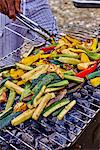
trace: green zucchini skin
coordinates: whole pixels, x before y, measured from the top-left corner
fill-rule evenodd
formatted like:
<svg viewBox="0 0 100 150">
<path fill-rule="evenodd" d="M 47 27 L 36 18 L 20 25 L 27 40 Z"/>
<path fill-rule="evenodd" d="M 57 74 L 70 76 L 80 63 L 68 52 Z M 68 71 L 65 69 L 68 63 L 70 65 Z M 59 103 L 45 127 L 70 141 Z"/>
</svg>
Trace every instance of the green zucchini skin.
<svg viewBox="0 0 100 150">
<path fill-rule="evenodd" d="M 92 73 L 91 73 L 88 75 L 87 76 L 88 79 L 93 79 L 91 78 L 99 77 L 100 75 L 100 70 L 96 71 Z"/>
<path fill-rule="evenodd" d="M 13 112 L 11 113 L 5 117 L 0 120 L 0 129 L 1 129 L 9 125 L 12 119 L 16 117 L 20 114 L 20 112 L 14 113 Z"/>
<path fill-rule="evenodd" d="M 62 120 L 64 116 L 68 113 L 68 111 L 72 109 L 76 103 L 76 100 L 71 101 L 67 106 L 66 104 L 65 108 L 58 114 L 57 118 L 60 120 Z"/>
<path fill-rule="evenodd" d="M 73 70 L 69 70 L 65 72 L 64 75 L 75 75 L 75 72 Z"/>
<path fill-rule="evenodd" d="M 37 79 L 32 80 L 32 84 L 31 88 L 33 88 L 38 82 L 42 80 L 42 78 L 46 76 L 46 74 L 44 74 L 40 75 Z"/>
<path fill-rule="evenodd" d="M 84 78 L 81 78 L 73 76 L 68 75 L 64 75 L 64 77 L 65 79 L 74 81 L 78 83 L 83 83 L 84 82 Z"/>
<path fill-rule="evenodd" d="M 62 80 L 64 81 L 57 82 L 53 84 L 51 84 L 47 86 L 48 88 L 51 87 L 56 87 L 65 86 L 69 84 L 70 83 L 66 80 Z"/>
<path fill-rule="evenodd" d="M 63 67 L 63 64 L 56 60 L 50 60 L 49 62 L 56 65 L 60 65 L 60 67 Z"/>
<path fill-rule="evenodd" d="M 34 94 L 34 96 L 32 98 L 32 103 L 33 105 L 34 101 L 35 98 L 38 94 L 44 85 L 46 86 L 47 85 L 53 80 L 54 80 L 54 76 L 57 74 L 51 73 L 47 75 L 42 78 L 35 86 L 32 90 L 32 91 Z"/>
<path fill-rule="evenodd" d="M 11 107 L 12 107 L 13 104 L 16 96 L 16 92 L 12 89 L 11 91 L 10 89 L 10 92 L 6 106 L 5 110 L 7 110 Z"/>
<path fill-rule="evenodd" d="M 66 57 L 70 58 L 74 58 L 78 59 L 79 57 L 79 55 L 74 56 L 76 55 L 66 54 L 56 54 L 52 56 L 54 57 L 53 58 Z"/>
<path fill-rule="evenodd" d="M 51 114 L 53 115 L 51 116 L 55 117 L 63 110 L 65 106 L 64 106 L 60 108 Z"/>
<path fill-rule="evenodd" d="M 0 114 L 0 121 L 7 116 L 12 113 L 13 109 L 11 106 L 8 110 L 6 110 Z"/>
<path fill-rule="evenodd" d="M 0 82 L 0 87 L 2 87 L 5 83 L 6 81 L 11 79 L 11 77 L 7 77 L 9 78 L 4 79 L 1 81 Z"/>
<path fill-rule="evenodd" d="M 63 99 L 61 100 L 56 102 L 48 107 L 44 110 L 43 115 L 45 117 L 47 117 L 56 110 L 66 105 L 70 102 L 68 99 Z"/>
</svg>

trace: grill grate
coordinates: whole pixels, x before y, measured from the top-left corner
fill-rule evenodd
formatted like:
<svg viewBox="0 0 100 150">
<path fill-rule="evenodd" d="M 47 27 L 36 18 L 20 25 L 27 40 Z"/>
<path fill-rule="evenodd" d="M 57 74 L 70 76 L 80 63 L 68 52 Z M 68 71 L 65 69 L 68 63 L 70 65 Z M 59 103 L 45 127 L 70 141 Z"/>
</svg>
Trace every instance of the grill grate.
<svg viewBox="0 0 100 150">
<path fill-rule="evenodd" d="M 1 149 L 6 150 L 14 150 L 12 149 L 19 150 L 26 150 L 24 149 L 31 150 L 37 149 L 40 150 L 42 149 L 47 150 L 60 149 L 71 146 L 78 138 L 95 116 L 100 110 L 100 89 L 98 88 L 93 88 L 91 85 L 90 86 L 88 80 L 84 85 L 81 90 L 71 94 L 68 94 L 69 99 L 76 99 L 77 103 L 75 107 L 67 113 L 62 121 L 56 119 L 58 118 L 50 116 L 48 118 L 44 118 L 40 117 L 38 122 L 37 122 L 33 120 L 29 120 L 24 123 L 20 124 L 19 126 L 15 127 L 10 126 L 4 129 L 0 130 L 0 141 Z M 90 37 L 91 34 L 99 37 L 99 30 L 93 31 L 91 30 L 90 32 L 86 30 L 83 33 L 83 28 L 74 26 L 72 29 L 72 27 L 68 27 L 68 29 L 67 33 L 76 37 L 83 40 Z M 6 56 L 0 60 L 0 66 L 10 65 L 15 62 L 20 60 L 20 50 L 22 47 Z"/>
</svg>

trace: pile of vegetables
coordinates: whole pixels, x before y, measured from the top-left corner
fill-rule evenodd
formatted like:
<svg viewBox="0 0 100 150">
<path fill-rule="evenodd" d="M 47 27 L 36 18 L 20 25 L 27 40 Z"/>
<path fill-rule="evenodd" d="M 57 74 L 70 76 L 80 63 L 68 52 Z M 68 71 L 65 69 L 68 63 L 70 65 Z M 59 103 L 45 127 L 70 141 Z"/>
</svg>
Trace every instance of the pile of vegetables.
<svg viewBox="0 0 100 150">
<path fill-rule="evenodd" d="M 100 70 L 97 70 L 97 66 L 99 65 L 100 61 L 100 42 L 96 39 L 92 38 L 83 42 L 76 39 L 67 35 L 60 37 L 59 42 L 52 45 L 46 47 L 38 48 L 34 48 L 29 50 L 28 54 L 23 55 L 21 60 L 13 65 L 4 67 L 0 69 L 0 106 L 1 104 L 0 111 L 0 128 L 2 128 L 10 123 L 14 126 L 18 125 L 23 122 L 31 118 L 35 120 L 38 120 L 40 116 L 47 117 L 50 115 L 57 117 L 61 121 L 67 113 L 69 111 L 73 108 L 77 101 L 73 99 L 68 100 L 68 95 L 76 91 L 82 87 L 83 83 L 87 80 L 89 80 L 92 86 L 96 87 L 100 85 Z"/>
</svg>

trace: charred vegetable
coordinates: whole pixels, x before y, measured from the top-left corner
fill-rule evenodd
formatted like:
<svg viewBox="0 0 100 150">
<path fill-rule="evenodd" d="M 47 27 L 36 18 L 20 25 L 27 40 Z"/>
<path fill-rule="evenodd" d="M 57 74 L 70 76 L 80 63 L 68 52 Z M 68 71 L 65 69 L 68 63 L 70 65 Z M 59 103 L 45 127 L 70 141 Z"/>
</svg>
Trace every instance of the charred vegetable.
<svg viewBox="0 0 100 150">
<path fill-rule="evenodd" d="M 43 113 L 43 116 L 46 117 L 47 117 L 56 110 L 69 103 L 70 101 L 66 99 L 63 99 L 61 100 L 57 102 L 56 102 L 50 106 L 45 109 Z"/>
<path fill-rule="evenodd" d="M 50 99 L 52 98 L 52 94 L 49 93 L 45 95 L 39 105 L 36 109 L 32 116 L 32 117 L 34 120 L 38 120 L 39 117 L 45 107 Z"/>
<path fill-rule="evenodd" d="M 76 103 L 76 101 L 74 100 L 71 102 L 66 106 L 65 107 L 60 113 L 57 117 L 59 120 L 62 120 L 63 118 L 67 113 L 71 108 L 72 110 L 72 108 Z"/>
<path fill-rule="evenodd" d="M 26 111 L 19 115 L 11 121 L 11 124 L 14 126 L 16 126 L 31 118 L 33 113 L 35 110 L 35 109 L 30 110 L 29 108 L 27 111 L 26 109 Z"/>
<path fill-rule="evenodd" d="M 7 102 L 5 110 L 8 110 L 13 104 L 16 96 L 16 92 L 12 89 L 11 88 L 10 92 Z"/>
</svg>

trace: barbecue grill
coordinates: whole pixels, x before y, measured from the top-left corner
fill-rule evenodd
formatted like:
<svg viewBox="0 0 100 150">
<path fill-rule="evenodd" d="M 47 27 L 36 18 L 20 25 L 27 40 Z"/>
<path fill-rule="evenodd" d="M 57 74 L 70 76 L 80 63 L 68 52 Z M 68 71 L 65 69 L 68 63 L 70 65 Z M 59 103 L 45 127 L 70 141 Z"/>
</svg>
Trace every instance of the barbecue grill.
<svg viewBox="0 0 100 150">
<path fill-rule="evenodd" d="M 74 92 L 68 93 L 69 100 L 70 99 L 74 99 L 78 102 L 77 103 L 72 110 L 71 109 L 61 122 L 56 117 L 52 117 L 44 118 L 40 117 L 38 121 L 35 121 L 31 119 L 23 123 L 16 127 L 12 127 L 11 125 L 1 130 L 0 131 L 0 143 L 1 149 L 6 150 L 14 150 L 12 149 L 19 150 L 35 150 L 33 149 L 42 150 L 50 150 L 57 149 L 55 150 L 67 148 L 74 144 L 75 142 L 80 136 L 93 119 L 100 110 L 100 91 L 99 87 L 97 88 L 92 87 L 88 81 L 87 81 L 82 85 L 81 89 L 78 89 Z M 91 37 L 95 37 L 99 38 L 100 36 L 99 29 L 95 30 L 90 30 L 86 29 L 81 26 L 74 25 L 72 26 L 69 25 L 65 28 L 67 29 L 66 33 L 78 39 L 85 40 Z M 23 45 L 19 48 L 11 53 L 0 59 L 0 67 L 3 67 L 7 65 L 10 65 L 20 60 L 20 53 L 23 48 L 24 47 L 29 44 L 33 44 L 29 41 Z M 100 69 L 100 65 L 98 65 L 98 70 Z M 61 35 L 56 35 L 57 38 Z M 37 43 L 34 45 L 37 46 Z"/>
</svg>

